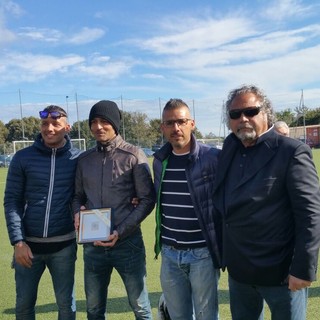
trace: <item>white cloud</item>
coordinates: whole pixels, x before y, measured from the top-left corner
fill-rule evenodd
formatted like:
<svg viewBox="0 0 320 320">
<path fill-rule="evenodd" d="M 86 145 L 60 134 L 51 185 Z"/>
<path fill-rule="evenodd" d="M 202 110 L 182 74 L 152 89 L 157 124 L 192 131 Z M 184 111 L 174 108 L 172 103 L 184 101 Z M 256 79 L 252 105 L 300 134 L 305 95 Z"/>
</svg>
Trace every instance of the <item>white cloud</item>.
<svg viewBox="0 0 320 320">
<path fill-rule="evenodd" d="M 75 44 L 77 45 L 90 43 L 95 41 L 103 37 L 105 33 L 105 31 L 101 29 L 97 28 L 90 28 L 84 27 L 80 32 L 70 37 L 69 41 L 71 44 Z"/>
<path fill-rule="evenodd" d="M 98 78 L 114 79 L 119 77 L 129 72 L 131 66 L 124 61 L 113 61 L 109 63 L 99 64 L 93 65 L 83 64 L 77 67 L 77 70 L 85 75 L 89 75 L 89 76 Z"/>
<path fill-rule="evenodd" d="M 269 20 L 282 21 L 288 18 L 295 17 L 302 18 L 314 13 L 314 8 L 318 6 L 319 8 L 319 4 L 306 5 L 300 0 L 274 0 L 271 2 L 269 2 L 268 7 L 263 11 L 262 16 L 269 19 Z"/>
<path fill-rule="evenodd" d="M 177 55 L 184 54 L 189 51 L 198 51 L 215 48 L 223 44 L 231 42 L 243 37 L 248 37 L 255 34 L 252 24 L 247 19 L 233 18 L 229 18 L 222 20 L 215 20 L 209 19 L 206 21 L 201 20 L 196 23 L 191 24 L 184 20 L 183 23 L 188 26 L 188 30 L 184 30 L 177 33 L 154 37 L 146 40 L 136 40 L 135 43 L 146 50 L 152 51 L 157 54 L 170 54 Z M 176 31 L 178 30 L 181 23 L 180 19 L 177 19 Z"/>
<path fill-rule="evenodd" d="M 159 74 L 154 74 L 146 73 L 148 74 L 144 74 L 141 76 L 147 79 L 164 79 L 165 77 L 163 75 Z"/>
<path fill-rule="evenodd" d="M 0 11 L 3 12 L 7 12 L 17 17 L 18 17 L 24 14 L 24 10 L 22 9 L 20 5 L 13 1 L 9 0 L 1 0 L 0 3 Z"/>
<path fill-rule="evenodd" d="M 14 16 L 20 16 L 23 12 L 18 4 L 15 3 L 11 1 L 5 0 L 1 0 L 0 3 L 0 46 L 2 46 L 9 43 L 14 41 L 16 38 L 15 33 L 10 30 L 6 27 L 6 13 L 10 13 Z"/>
<path fill-rule="evenodd" d="M 59 42 L 63 36 L 61 32 L 57 30 L 53 29 L 43 28 L 25 27 L 20 30 L 23 30 L 19 32 L 18 35 L 23 38 L 28 38 L 34 41 L 48 42 L 55 43 Z"/>
<path fill-rule="evenodd" d="M 4 27 L 0 21 L 0 46 L 2 46 L 9 43 L 14 41 L 16 38 L 15 34 L 9 30 Z M 1 15 L 0 18 L 1 20 Z"/>
<path fill-rule="evenodd" d="M 77 55 L 66 55 L 62 57 L 57 57 L 46 55 L 27 54 L 15 53 L 9 53 L 2 57 L 2 62 L 5 68 L 1 70 L 0 75 L 0 82 L 16 82 L 18 78 L 20 82 L 21 81 L 35 81 L 42 79 L 46 77 L 50 74 L 57 72 L 63 73 L 73 66 L 83 62 L 83 58 Z"/>
</svg>

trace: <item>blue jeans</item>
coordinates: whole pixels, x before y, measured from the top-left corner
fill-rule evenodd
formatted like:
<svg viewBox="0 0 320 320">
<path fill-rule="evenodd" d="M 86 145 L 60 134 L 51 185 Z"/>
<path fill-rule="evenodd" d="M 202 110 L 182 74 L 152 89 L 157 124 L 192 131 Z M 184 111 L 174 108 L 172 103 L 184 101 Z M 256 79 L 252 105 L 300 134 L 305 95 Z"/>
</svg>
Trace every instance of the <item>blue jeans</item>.
<svg viewBox="0 0 320 320">
<path fill-rule="evenodd" d="M 288 285 L 282 286 L 273 286 L 269 287 L 263 286 L 256 286 L 240 283 L 236 281 L 229 276 L 229 283 L 230 305 L 232 317 L 233 320 L 263 320 L 263 305 L 264 301 L 267 303 L 271 311 L 272 316 L 272 320 L 302 320 L 306 319 L 306 311 L 307 305 L 308 289 L 302 289 L 294 292 L 288 289 Z"/>
<path fill-rule="evenodd" d="M 115 268 L 121 277 L 127 292 L 128 300 L 136 319 L 152 319 L 152 315 L 150 303 L 146 286 L 146 270 L 145 249 L 141 233 L 129 237 L 127 239 L 118 241 L 113 248 L 107 248 L 98 246 L 96 247 L 91 244 L 84 244 L 84 264 L 85 288 L 87 307 L 87 316 L 88 320 L 96 320 L 105 319 L 107 301 L 108 289 L 113 268 Z"/>
<path fill-rule="evenodd" d="M 214 268 L 208 248 L 201 248 L 186 250 L 178 250 L 172 247 L 166 245 L 162 245 L 161 255 L 162 259 L 160 279 L 163 292 L 170 316 L 173 320 L 190 320 L 195 319 L 200 320 L 214 320 L 218 319 L 218 282 L 220 275 L 220 270 Z"/>
<path fill-rule="evenodd" d="M 30 268 L 26 268 L 14 262 L 16 289 L 16 320 L 35 320 L 35 307 L 37 296 L 39 282 L 46 267 L 47 267 L 51 275 L 58 309 L 58 320 L 71 320 L 75 319 L 75 314 L 76 310 L 74 294 L 74 278 L 77 247 L 76 241 L 72 243 L 72 244 L 57 252 L 49 254 L 33 254 L 32 267 Z"/>
</svg>

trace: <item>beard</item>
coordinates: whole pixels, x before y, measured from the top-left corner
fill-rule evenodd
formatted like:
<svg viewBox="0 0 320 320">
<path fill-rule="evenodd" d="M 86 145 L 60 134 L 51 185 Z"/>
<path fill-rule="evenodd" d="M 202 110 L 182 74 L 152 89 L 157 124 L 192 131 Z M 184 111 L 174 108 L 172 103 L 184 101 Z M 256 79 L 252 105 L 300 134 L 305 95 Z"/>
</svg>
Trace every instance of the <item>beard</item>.
<svg viewBox="0 0 320 320">
<path fill-rule="evenodd" d="M 239 140 L 243 141 L 241 142 L 245 142 L 249 143 L 254 141 L 258 138 L 257 134 L 255 130 L 252 126 L 248 127 L 249 126 L 240 126 L 237 130 L 237 132 L 235 133 Z M 250 129 L 250 131 L 243 131 L 240 129 Z"/>
</svg>

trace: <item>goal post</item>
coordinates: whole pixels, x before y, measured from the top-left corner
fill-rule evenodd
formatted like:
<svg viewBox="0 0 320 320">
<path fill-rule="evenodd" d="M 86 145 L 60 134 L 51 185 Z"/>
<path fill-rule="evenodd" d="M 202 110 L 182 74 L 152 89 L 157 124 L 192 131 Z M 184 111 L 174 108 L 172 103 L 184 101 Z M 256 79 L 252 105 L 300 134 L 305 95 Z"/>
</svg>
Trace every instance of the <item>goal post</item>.
<svg viewBox="0 0 320 320">
<path fill-rule="evenodd" d="M 14 154 L 18 151 L 31 145 L 34 143 L 34 140 L 16 140 L 18 141 L 13 141 L 13 152 Z M 71 139 L 71 140 L 73 147 L 77 148 L 84 151 L 86 150 L 86 140 L 84 139 Z"/>
<path fill-rule="evenodd" d="M 34 143 L 34 140 L 16 140 L 18 141 L 13 141 L 13 152 L 14 154 L 18 151 L 31 145 Z"/>
<path fill-rule="evenodd" d="M 86 140 L 83 138 L 79 139 L 71 139 L 71 140 L 73 147 L 77 148 L 84 151 L 86 150 Z"/>
</svg>

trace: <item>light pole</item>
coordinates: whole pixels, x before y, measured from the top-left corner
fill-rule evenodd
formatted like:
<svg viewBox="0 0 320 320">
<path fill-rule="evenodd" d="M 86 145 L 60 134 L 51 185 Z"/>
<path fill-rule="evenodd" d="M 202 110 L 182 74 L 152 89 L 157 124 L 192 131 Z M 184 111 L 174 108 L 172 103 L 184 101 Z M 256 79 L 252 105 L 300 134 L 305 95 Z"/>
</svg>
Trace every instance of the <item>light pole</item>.
<svg viewBox="0 0 320 320">
<path fill-rule="evenodd" d="M 69 97 L 70 96 L 66 95 L 66 107 L 67 111 L 66 109 L 67 113 L 68 117 L 69 117 L 68 102 L 68 99 Z"/>
<path fill-rule="evenodd" d="M 161 103 L 161 99 L 159 96 L 159 104 L 160 118 L 160 126 L 162 122 L 162 116 Z M 161 132 L 161 147 L 164 143 L 163 138 L 163 134 Z"/>
<path fill-rule="evenodd" d="M 21 96 L 21 92 L 19 88 L 19 94 L 20 110 L 21 123 L 22 127 L 22 140 L 25 140 L 24 122 L 23 120 L 22 107 Z"/>
<path fill-rule="evenodd" d="M 122 130 L 123 132 L 122 133 L 124 141 L 126 139 L 125 136 L 125 121 L 124 117 L 125 119 L 124 114 L 123 103 L 122 94 L 120 97 L 121 106 L 122 114 Z"/>
<path fill-rule="evenodd" d="M 78 128 L 78 136 L 79 142 L 81 137 L 80 131 L 80 127 L 79 114 L 78 104 L 77 93 L 75 93 L 76 105 L 77 116 Z"/>
<path fill-rule="evenodd" d="M 304 104 L 303 88 L 301 91 L 301 95 L 299 107 L 298 107 L 294 110 L 297 112 L 297 116 L 298 120 L 302 115 L 303 119 L 303 127 L 304 143 L 307 143 L 306 130 L 305 116 L 308 109 L 307 108 Z"/>
</svg>

